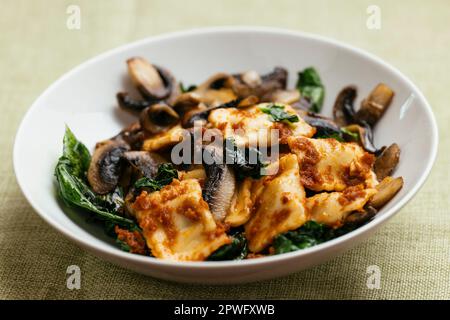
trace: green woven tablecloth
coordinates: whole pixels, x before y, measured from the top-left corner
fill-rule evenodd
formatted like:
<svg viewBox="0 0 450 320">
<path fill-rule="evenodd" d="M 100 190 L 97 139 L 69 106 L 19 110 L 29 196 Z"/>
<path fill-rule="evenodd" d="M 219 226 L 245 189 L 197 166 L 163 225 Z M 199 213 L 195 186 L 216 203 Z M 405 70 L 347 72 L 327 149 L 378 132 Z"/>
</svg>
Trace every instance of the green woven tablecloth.
<svg viewBox="0 0 450 320">
<path fill-rule="evenodd" d="M 373 299 L 414 298 L 450 298 L 450 212 L 449 189 L 450 155 L 450 7 L 450 1 L 391 1 L 371 0 L 344 1 L 222 0 L 102 1 L 2 0 L 0 14 L 0 298 L 132 298 L 177 299 L 198 298 L 291 298 L 300 299 L 321 298 Z M 30 207 L 18 188 L 12 168 L 12 150 L 15 132 L 24 113 L 43 90 L 61 75 L 78 64 L 100 53 L 131 41 L 166 32 L 189 28 L 216 25 L 257 25 L 281 27 L 320 34 L 346 42 L 370 51 L 397 67 L 415 82 L 429 100 L 440 127 L 439 155 L 430 177 L 418 195 L 394 218 L 371 238 L 354 249 L 323 265 L 279 279 L 251 284 L 228 286 L 204 286 L 169 283 L 140 275 L 105 262 L 82 250 L 47 225 Z M 66 268 L 70 265 L 79 265 L 82 271 L 81 290 L 66 289 Z M 81 30 L 70 30 L 66 27 L 67 7 L 73 3 L 81 8 Z M 377 4 L 381 11 L 381 30 L 369 30 L 366 26 L 367 6 Z M 372 264 L 381 268 L 381 289 L 367 289 L 367 268 Z"/>
</svg>

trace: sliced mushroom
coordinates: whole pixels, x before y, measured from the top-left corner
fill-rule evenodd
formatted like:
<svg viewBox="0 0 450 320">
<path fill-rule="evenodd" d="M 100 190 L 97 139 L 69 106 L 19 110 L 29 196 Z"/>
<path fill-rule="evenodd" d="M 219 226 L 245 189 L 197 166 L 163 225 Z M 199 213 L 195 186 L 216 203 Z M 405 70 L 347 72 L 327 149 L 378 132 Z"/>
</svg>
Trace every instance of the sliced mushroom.
<svg viewBox="0 0 450 320">
<path fill-rule="evenodd" d="M 384 150 L 381 154 L 376 160 L 374 164 L 374 171 L 379 181 L 383 180 L 386 177 L 392 174 L 399 161 L 400 155 L 400 149 L 398 145 L 394 143 Z"/>
<path fill-rule="evenodd" d="M 203 198 L 209 205 L 209 207 L 216 221 L 223 221 L 226 215 L 228 208 L 230 207 L 232 198 L 235 191 L 236 184 L 234 172 L 224 161 L 215 161 L 211 164 L 203 163 L 207 178 L 203 190 Z M 210 147 L 204 150 L 211 153 L 211 158 L 218 159 L 215 157 L 224 151 L 220 148 L 216 148 Z"/>
<path fill-rule="evenodd" d="M 403 178 L 401 177 L 393 178 L 389 176 L 381 181 L 376 187 L 378 191 L 371 199 L 369 202 L 369 205 L 375 207 L 373 208 L 379 209 L 382 207 L 394 197 L 403 186 Z"/>
<path fill-rule="evenodd" d="M 373 207 L 369 205 L 366 205 L 363 209 L 363 211 L 356 211 L 347 216 L 345 220 L 345 224 L 360 225 L 364 224 L 370 220 L 376 215 L 378 211 Z"/>
<path fill-rule="evenodd" d="M 131 150 L 140 150 L 141 147 L 143 142 L 147 136 L 147 135 L 142 128 L 139 122 L 135 122 L 130 125 L 124 129 L 118 134 L 110 139 L 113 140 L 121 140 L 125 142 L 129 145 Z"/>
<path fill-rule="evenodd" d="M 295 89 L 291 90 L 277 90 L 273 92 L 270 96 L 270 101 L 275 103 L 279 103 L 288 104 L 290 105 L 300 101 L 300 94 L 299 90 Z"/>
<path fill-rule="evenodd" d="M 234 76 L 231 82 L 231 87 L 239 98 L 244 98 L 251 95 L 257 96 L 262 102 L 266 101 L 270 101 L 270 98 L 273 93 L 278 90 L 284 90 L 286 89 L 288 73 L 286 69 L 277 66 L 271 73 L 264 75 L 259 78 L 256 76 L 254 71 L 250 71 L 240 74 Z"/>
<path fill-rule="evenodd" d="M 357 134 L 359 140 L 357 141 L 366 151 L 377 154 L 381 153 L 381 151 L 385 149 L 382 148 L 381 150 L 375 147 L 373 143 L 372 129 L 369 126 L 363 127 L 357 124 L 352 124 L 342 128 L 344 138 L 346 138 L 345 130 Z"/>
<path fill-rule="evenodd" d="M 232 77 L 230 74 L 226 73 L 216 73 L 210 77 L 204 82 L 199 85 L 194 91 L 195 92 L 203 92 L 211 89 L 215 90 L 219 90 L 223 88 L 229 88 L 230 86 L 230 82 Z"/>
<path fill-rule="evenodd" d="M 364 121 L 371 126 L 375 125 L 387 109 L 391 102 L 394 95 L 393 90 L 383 83 L 379 83 L 366 99 L 363 100 L 361 107 L 357 112 L 356 116 L 360 121 Z"/>
<path fill-rule="evenodd" d="M 165 159 L 158 154 L 144 151 L 129 151 L 124 153 L 123 157 L 130 163 L 133 168 L 139 172 L 141 176 L 144 176 L 148 178 L 153 178 L 157 174 L 159 165 L 166 162 Z"/>
<path fill-rule="evenodd" d="M 151 105 L 152 103 L 148 101 L 144 100 L 138 100 L 131 98 L 129 94 L 124 92 L 121 92 L 116 95 L 118 103 L 121 108 L 137 111 L 140 111 Z"/>
<path fill-rule="evenodd" d="M 130 149 L 129 145 L 120 139 L 115 139 L 106 141 L 98 145 L 98 146 L 94 152 L 88 171 L 88 175 L 87 175 L 89 183 L 94 191 L 99 194 L 105 194 L 113 190 L 117 186 L 122 170 L 122 157 L 125 151 Z"/>
<path fill-rule="evenodd" d="M 173 109 L 181 116 L 185 115 L 188 112 L 194 109 L 196 109 L 201 102 L 201 97 L 199 93 L 193 92 L 187 92 L 178 96 L 176 100 L 174 101 L 173 105 Z"/>
<path fill-rule="evenodd" d="M 298 110 L 299 115 L 311 126 L 316 127 L 316 132 L 315 136 L 321 137 L 326 136 L 337 136 L 342 137 L 342 133 L 338 125 L 331 119 L 313 112 L 308 111 Z"/>
<path fill-rule="evenodd" d="M 141 111 L 140 118 L 140 123 L 143 129 L 147 131 L 152 134 L 155 134 L 163 132 L 169 129 L 175 125 L 179 121 L 179 117 L 177 113 L 168 105 L 164 103 L 158 103 L 150 106 Z"/>
<path fill-rule="evenodd" d="M 163 68 L 153 65 L 143 58 L 141 57 L 135 57 L 127 60 L 128 71 L 134 85 L 146 100 L 154 102 L 169 98 L 173 91 L 178 89 L 178 87 L 174 78 L 169 71 Z"/>
<path fill-rule="evenodd" d="M 206 123 L 209 115 L 211 111 L 222 108 L 246 108 L 253 105 L 257 104 L 259 100 L 256 96 L 249 96 L 243 99 L 236 99 L 223 104 L 218 105 L 214 106 L 208 108 L 200 107 L 189 112 L 183 117 L 182 124 L 184 128 L 189 128 L 194 126 L 195 122 L 199 121 L 203 123 Z"/>
<path fill-rule="evenodd" d="M 200 103 L 197 107 L 197 108 L 191 110 L 184 114 L 182 118 L 182 122 L 181 123 L 183 128 L 191 128 L 194 126 L 195 122 L 199 121 L 203 124 L 206 124 L 209 113 L 211 111 L 204 103 Z"/>
<path fill-rule="evenodd" d="M 252 70 L 251 70 L 241 74 L 240 77 L 243 83 L 244 83 L 250 87 L 253 88 L 255 88 L 261 85 L 262 84 L 262 80 L 260 76 L 256 71 Z"/>
<path fill-rule="evenodd" d="M 181 93 L 181 90 L 179 85 L 172 73 L 167 69 L 163 67 L 159 66 L 155 66 L 163 80 L 164 84 L 166 88 L 169 92 L 169 96 L 163 101 L 165 101 L 169 104 L 172 105 L 173 103 Z"/>
<path fill-rule="evenodd" d="M 333 109 L 333 118 L 336 124 L 341 127 L 354 122 L 355 111 L 353 106 L 357 93 L 356 87 L 352 86 L 348 86 L 341 90 L 336 99 Z"/>
</svg>

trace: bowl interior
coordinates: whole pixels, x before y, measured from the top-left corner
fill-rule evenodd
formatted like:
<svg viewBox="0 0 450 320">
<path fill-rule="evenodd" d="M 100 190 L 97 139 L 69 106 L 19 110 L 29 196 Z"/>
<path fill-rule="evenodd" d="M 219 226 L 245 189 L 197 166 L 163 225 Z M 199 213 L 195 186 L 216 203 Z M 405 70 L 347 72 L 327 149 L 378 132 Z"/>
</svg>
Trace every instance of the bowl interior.
<svg viewBox="0 0 450 320">
<path fill-rule="evenodd" d="M 114 135 L 126 125 L 133 121 L 134 117 L 119 109 L 114 96 L 119 91 L 130 90 L 125 61 L 132 56 L 143 56 L 152 62 L 166 67 L 185 84 L 198 84 L 216 71 L 235 72 L 253 69 L 262 72 L 267 72 L 277 65 L 289 69 L 289 86 L 294 87 L 298 71 L 312 65 L 318 69 L 326 89 L 326 97 L 322 113 L 330 115 L 336 94 L 346 85 L 353 84 L 358 87 L 357 106 L 377 83 L 384 82 L 396 91 L 392 105 L 375 128 L 375 142 L 377 146 L 388 145 L 396 141 L 401 149 L 401 161 L 394 175 L 404 177 L 405 185 L 392 201 L 385 206 L 375 220 L 391 215 L 415 193 L 429 172 L 436 153 L 437 137 L 436 126 L 429 107 L 421 94 L 409 80 L 380 60 L 358 50 L 314 37 L 288 32 L 259 29 L 220 29 L 182 33 L 149 39 L 114 50 L 89 61 L 65 75 L 47 90 L 32 106 L 23 121 L 16 137 L 14 164 L 19 183 L 24 193 L 35 209 L 52 225 L 72 238 L 99 250 L 113 254 L 120 251 L 112 245 L 99 227 L 86 222 L 85 216 L 75 211 L 66 209 L 57 199 L 53 171 L 61 151 L 65 123 L 92 150 L 96 142 Z M 149 263 L 155 260 L 148 258 Z"/>
</svg>

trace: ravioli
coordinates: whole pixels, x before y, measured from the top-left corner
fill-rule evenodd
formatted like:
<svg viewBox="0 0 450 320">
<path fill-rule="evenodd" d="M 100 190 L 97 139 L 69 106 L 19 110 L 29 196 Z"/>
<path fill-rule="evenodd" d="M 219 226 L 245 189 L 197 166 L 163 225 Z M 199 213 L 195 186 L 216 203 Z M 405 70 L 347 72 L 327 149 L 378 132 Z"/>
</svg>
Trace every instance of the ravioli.
<svg viewBox="0 0 450 320">
<path fill-rule="evenodd" d="M 326 139 L 311 139 L 303 137 L 288 137 L 288 143 L 290 148 L 298 157 L 300 169 L 300 178 L 302 183 L 305 187 L 314 191 L 341 191 L 350 186 L 354 186 L 359 184 L 363 184 L 368 188 L 372 188 L 377 184 L 376 179 L 371 169 L 373 165 L 375 158 L 372 154 L 364 151 L 360 146 L 355 143 L 342 143 L 332 138 Z"/>
<path fill-rule="evenodd" d="M 244 224 L 248 221 L 250 217 L 254 199 L 253 200 L 252 191 L 253 179 L 249 178 L 245 178 L 237 188 L 233 197 L 224 222 L 232 227 L 236 227 L 240 226 Z"/>
<path fill-rule="evenodd" d="M 317 194 L 307 199 L 306 206 L 310 215 L 312 220 L 334 227 L 338 227 L 342 226 L 348 214 L 354 211 L 361 211 L 365 205 L 373 195 L 377 193 L 377 189 L 364 189 L 363 185 L 360 185 L 347 188 L 342 192 L 323 193 Z"/>
<path fill-rule="evenodd" d="M 132 210 L 142 230 L 148 246 L 155 257 L 165 259 L 181 261 L 194 261 L 203 260 L 220 247 L 231 242 L 223 227 L 215 222 L 206 202 L 202 199 L 202 189 L 197 179 L 188 179 L 183 181 L 175 180 L 160 190 L 149 194 L 144 191 L 137 198 L 132 206 Z"/>
<path fill-rule="evenodd" d="M 253 252 L 260 252 L 269 245 L 277 235 L 292 230 L 296 229 L 302 225 L 309 219 L 305 207 L 306 198 L 304 189 L 300 182 L 298 161 L 296 155 L 289 154 L 280 158 L 278 163 L 272 165 L 278 165 L 278 172 L 274 175 L 264 177 L 254 182 L 253 192 L 255 198 L 250 219 L 245 225 L 245 230 L 249 248 Z"/>
<path fill-rule="evenodd" d="M 257 145 L 264 146 L 279 143 L 286 144 L 288 136 L 303 136 L 310 137 L 314 135 L 316 129 L 308 125 L 299 115 L 299 121 L 291 123 L 277 122 L 271 120 L 271 116 L 261 111 L 260 107 L 268 106 L 267 102 L 250 107 L 241 109 L 235 108 L 223 108 L 217 109 L 211 112 L 208 119 L 209 123 L 215 128 L 219 129 L 225 138 L 233 138 L 236 144 L 242 146 Z M 289 113 L 296 114 L 295 110 L 290 105 L 284 105 L 284 111 Z M 279 135 L 279 139 L 273 142 L 272 130 L 277 128 Z"/>
<path fill-rule="evenodd" d="M 142 150 L 152 152 L 165 149 L 174 145 L 182 141 L 186 130 L 180 127 L 182 126 L 178 125 L 172 128 L 166 132 L 161 133 L 153 136 L 145 140 L 142 147 Z"/>
</svg>

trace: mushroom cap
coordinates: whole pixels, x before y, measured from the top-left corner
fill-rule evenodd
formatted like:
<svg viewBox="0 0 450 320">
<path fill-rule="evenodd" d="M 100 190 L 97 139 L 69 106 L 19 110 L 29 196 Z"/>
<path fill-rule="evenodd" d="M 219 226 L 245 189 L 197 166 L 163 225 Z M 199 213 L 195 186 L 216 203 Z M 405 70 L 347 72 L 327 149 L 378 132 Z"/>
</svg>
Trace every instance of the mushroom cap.
<svg viewBox="0 0 450 320">
<path fill-rule="evenodd" d="M 167 130 L 173 126 L 179 121 L 179 117 L 177 113 L 168 105 L 164 103 L 158 103 L 150 106 L 142 110 L 139 118 L 142 128 L 150 133 L 155 134 L 163 132 Z"/>
<path fill-rule="evenodd" d="M 147 101 L 156 102 L 166 99 L 174 100 L 175 96 L 179 94 L 179 89 L 175 79 L 171 73 L 166 69 L 152 64 L 142 57 L 134 57 L 127 60 L 128 72 L 133 83 L 140 93 Z"/>
<path fill-rule="evenodd" d="M 117 185 L 119 181 L 122 169 L 122 157 L 125 151 L 129 150 L 129 145 L 122 140 L 118 139 L 110 140 L 101 143 L 94 152 L 88 171 L 87 179 L 94 192 L 101 194 L 105 194 L 113 190 Z"/>
</svg>

